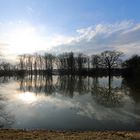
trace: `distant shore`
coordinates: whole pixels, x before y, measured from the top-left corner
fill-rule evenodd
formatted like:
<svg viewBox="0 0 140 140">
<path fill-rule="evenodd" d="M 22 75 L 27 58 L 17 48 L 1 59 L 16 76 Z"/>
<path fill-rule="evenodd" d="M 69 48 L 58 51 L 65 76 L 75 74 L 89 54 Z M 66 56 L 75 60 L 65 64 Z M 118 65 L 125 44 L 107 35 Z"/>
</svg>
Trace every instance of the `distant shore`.
<svg viewBox="0 0 140 140">
<path fill-rule="evenodd" d="M 0 129 L 0 140 L 94 140 L 92 139 L 97 140 L 140 140 L 140 131 L 134 132 L 136 131 L 58 131 L 40 130 L 29 130 L 11 129 Z"/>
</svg>

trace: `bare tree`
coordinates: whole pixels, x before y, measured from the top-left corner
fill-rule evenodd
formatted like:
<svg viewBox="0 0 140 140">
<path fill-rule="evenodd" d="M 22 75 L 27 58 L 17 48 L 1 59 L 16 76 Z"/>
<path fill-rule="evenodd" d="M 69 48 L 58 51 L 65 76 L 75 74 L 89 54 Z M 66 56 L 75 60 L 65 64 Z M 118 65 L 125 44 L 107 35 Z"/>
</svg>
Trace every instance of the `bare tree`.
<svg viewBox="0 0 140 140">
<path fill-rule="evenodd" d="M 19 60 L 19 66 L 20 68 L 18 69 L 23 70 L 24 68 L 24 56 L 22 55 L 20 55 L 18 56 Z"/>
<path fill-rule="evenodd" d="M 33 54 L 35 55 L 28 54 L 20 55 L 19 58 L 19 63 L 18 65 L 20 70 L 32 75 L 33 74 L 37 75 L 38 74 L 44 74 L 42 73 L 46 71 L 48 74 L 48 72 L 52 73 L 53 67 L 57 67 L 58 71 L 59 69 L 62 74 L 72 74 L 81 73 L 86 74 L 87 72 L 90 73 L 90 67 L 91 63 L 93 67 L 94 68 L 98 69 L 99 66 L 101 66 L 108 69 L 108 73 L 110 77 L 111 73 L 111 69 L 118 66 L 119 65 L 121 61 L 120 57 L 122 56 L 122 53 L 117 51 L 105 51 L 98 55 L 93 55 L 90 57 L 81 53 L 77 54 L 77 55 L 72 52 L 66 53 L 61 54 L 56 57 L 51 54 L 45 53 L 44 55 L 38 54 Z"/>
<path fill-rule="evenodd" d="M 37 71 L 38 69 L 37 64 L 37 60 L 38 56 L 37 58 L 38 54 L 36 52 L 34 55 L 34 63 L 33 64 L 35 76 L 37 76 Z"/>
<path fill-rule="evenodd" d="M 100 55 L 92 55 L 91 57 L 91 61 L 92 67 L 98 69 L 98 67 L 99 67 L 101 63 L 101 59 Z"/>
<path fill-rule="evenodd" d="M 79 53 L 77 58 L 76 61 L 77 59 L 77 64 L 78 72 L 81 73 L 84 67 L 84 65 L 87 61 L 86 55 L 85 57 L 82 53 Z"/>
<path fill-rule="evenodd" d="M 9 71 L 10 71 L 11 65 L 10 63 L 2 61 L 4 62 L 1 63 L 2 69 L 2 70 L 6 72 Z"/>
<path fill-rule="evenodd" d="M 107 67 L 109 76 L 111 76 L 111 72 L 112 68 L 119 66 L 119 64 L 123 61 L 119 58 L 124 54 L 122 52 L 116 51 L 105 51 L 101 53 L 101 57 L 102 65 L 103 67 Z"/>
<path fill-rule="evenodd" d="M 46 52 L 44 56 L 45 66 L 45 70 L 46 70 L 51 73 L 52 73 L 54 60 L 55 57 L 51 54 L 47 53 Z"/>
<path fill-rule="evenodd" d="M 32 75 L 33 67 L 33 56 L 29 54 L 28 56 L 27 54 L 27 58 L 28 64 L 27 62 L 28 66 L 28 70 L 30 75 Z"/>
<path fill-rule="evenodd" d="M 66 53 L 64 53 L 59 55 L 58 55 L 55 60 L 55 64 L 56 64 L 58 70 L 67 70 L 67 64 L 66 57 L 67 59 Z"/>
<path fill-rule="evenodd" d="M 75 68 L 75 60 L 73 52 L 69 52 L 71 53 L 66 53 L 60 54 L 57 58 L 57 67 L 61 70 L 65 70 L 63 71 L 68 72 L 72 74 L 74 72 Z"/>
<path fill-rule="evenodd" d="M 72 52 L 68 53 L 67 54 L 67 61 L 68 71 L 72 74 L 75 70 L 75 64 L 74 53 Z"/>
</svg>

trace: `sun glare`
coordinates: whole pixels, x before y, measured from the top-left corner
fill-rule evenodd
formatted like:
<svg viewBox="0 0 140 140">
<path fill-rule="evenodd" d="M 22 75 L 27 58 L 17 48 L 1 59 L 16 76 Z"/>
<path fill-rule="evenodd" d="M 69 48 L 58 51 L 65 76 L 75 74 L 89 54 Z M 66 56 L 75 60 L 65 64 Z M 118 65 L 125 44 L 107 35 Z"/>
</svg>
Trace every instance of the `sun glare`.
<svg viewBox="0 0 140 140">
<path fill-rule="evenodd" d="M 38 99 L 37 98 L 34 94 L 35 93 L 27 92 L 26 92 L 24 93 L 20 93 L 19 96 L 19 100 L 20 98 L 23 102 L 30 103 L 34 102 Z"/>
<path fill-rule="evenodd" d="M 9 34 L 9 38 L 8 38 L 10 46 L 11 46 L 9 50 L 11 52 L 15 54 L 32 53 L 44 48 L 44 50 L 46 46 L 46 42 L 44 38 L 40 35 L 39 34 L 36 29 L 37 28 L 31 27 L 27 27 L 25 28 L 19 28 L 14 30 L 10 33 Z"/>
</svg>

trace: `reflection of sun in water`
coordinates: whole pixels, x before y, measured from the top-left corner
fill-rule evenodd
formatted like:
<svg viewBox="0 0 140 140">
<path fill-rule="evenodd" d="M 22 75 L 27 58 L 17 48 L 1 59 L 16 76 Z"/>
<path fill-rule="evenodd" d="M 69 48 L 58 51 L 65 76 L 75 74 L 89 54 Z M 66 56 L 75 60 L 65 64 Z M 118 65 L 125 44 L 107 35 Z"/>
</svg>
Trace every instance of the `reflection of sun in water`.
<svg viewBox="0 0 140 140">
<path fill-rule="evenodd" d="M 34 93 L 28 92 L 24 92 L 26 93 L 20 93 L 19 95 L 19 99 L 20 99 L 25 102 L 27 103 L 31 103 L 36 101 L 37 99 L 37 98 Z"/>
</svg>

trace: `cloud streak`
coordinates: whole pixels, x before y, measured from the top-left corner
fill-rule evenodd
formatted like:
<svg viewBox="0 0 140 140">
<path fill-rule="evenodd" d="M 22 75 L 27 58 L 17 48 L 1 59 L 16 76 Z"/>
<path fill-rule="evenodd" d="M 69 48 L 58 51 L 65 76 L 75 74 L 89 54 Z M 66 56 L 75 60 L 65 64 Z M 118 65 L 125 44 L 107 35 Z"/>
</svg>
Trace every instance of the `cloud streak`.
<svg viewBox="0 0 140 140">
<path fill-rule="evenodd" d="M 130 55 L 137 53 L 140 54 L 140 38 L 139 40 L 140 34 L 140 24 L 136 24 L 130 21 L 124 21 L 120 23 L 110 24 L 98 24 L 98 25 L 85 28 L 77 30 L 77 34 L 76 37 L 69 37 L 72 38 L 71 42 L 56 46 L 55 48 L 52 48 L 52 51 L 60 52 L 65 51 L 71 51 L 89 53 L 87 54 L 93 53 L 97 53 L 101 52 L 105 50 L 118 50 L 124 52 L 127 56 Z"/>
<path fill-rule="evenodd" d="M 99 24 L 85 28 L 78 29 L 76 30 L 74 35 L 72 36 L 64 35 L 56 33 L 48 34 L 47 31 L 46 27 L 41 25 L 35 26 L 31 25 L 31 24 L 20 21 L 20 22 L 13 23 L 15 22 L 9 23 L 6 27 L 3 23 L 0 29 L 1 30 L 0 39 L 0 52 L 4 52 L 5 56 L 10 58 L 11 60 L 12 56 L 15 60 L 15 56 L 22 53 L 33 53 L 37 51 L 54 53 L 58 54 L 60 53 L 72 51 L 75 52 L 82 52 L 88 54 L 94 54 L 99 53 L 105 50 L 116 50 L 124 52 L 126 57 L 128 57 L 136 53 L 140 55 L 140 23 L 135 23 L 131 21 L 123 21 L 118 23 L 110 24 Z"/>
</svg>

